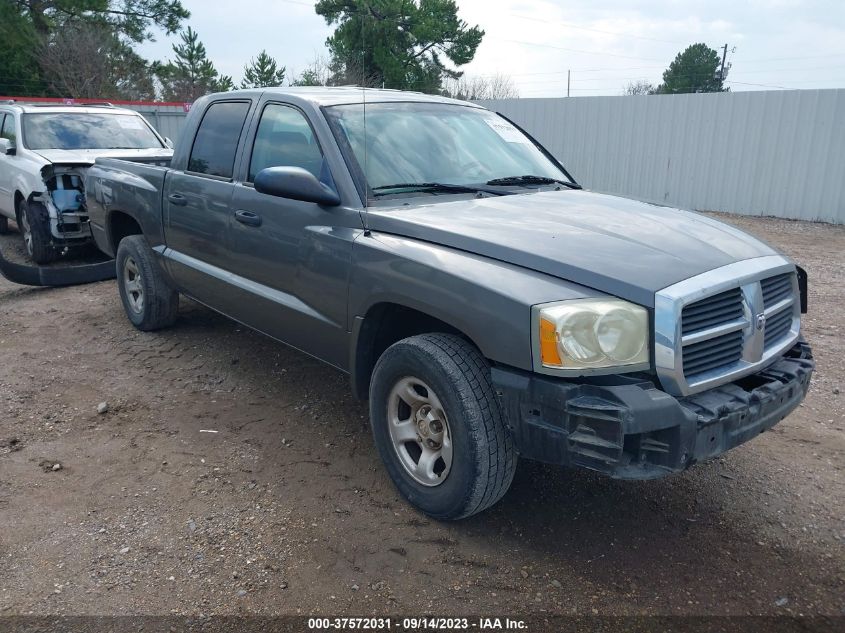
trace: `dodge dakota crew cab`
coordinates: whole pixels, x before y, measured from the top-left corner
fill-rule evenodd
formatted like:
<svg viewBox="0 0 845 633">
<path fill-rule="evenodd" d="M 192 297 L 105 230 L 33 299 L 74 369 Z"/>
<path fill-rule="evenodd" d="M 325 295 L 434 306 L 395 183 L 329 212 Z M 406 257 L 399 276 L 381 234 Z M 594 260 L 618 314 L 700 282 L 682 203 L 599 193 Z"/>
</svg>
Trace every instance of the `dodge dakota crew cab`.
<svg viewBox="0 0 845 633">
<path fill-rule="evenodd" d="M 514 123 L 477 105 L 414 93 L 346 88 L 281 88 L 210 95 L 194 104 L 169 168 L 99 158 L 86 176 L 91 226 L 99 247 L 116 258 L 119 293 L 129 321 L 144 331 L 173 324 L 180 293 L 349 373 L 354 394 L 369 401 L 372 432 L 385 467 L 402 495 L 424 512 L 441 519 L 465 518 L 494 504 L 510 486 L 518 457 L 595 470 L 616 478 L 649 479 L 680 471 L 755 437 L 788 415 L 804 399 L 815 363 L 800 333 L 800 316 L 806 301 L 806 275 L 791 261 L 754 237 L 704 216 L 582 190 L 559 162 Z"/>
<path fill-rule="evenodd" d="M 9 219 L 16 220 L 21 231 L 28 255 L 38 264 L 50 262 L 70 246 L 78 245 L 91 239 L 83 180 L 84 171 L 100 156 L 117 156 L 137 160 L 169 162 L 172 151 L 167 140 L 163 138 L 135 111 L 109 106 L 24 105 L 11 102 L 0 102 L 0 233 L 6 233 Z"/>
</svg>

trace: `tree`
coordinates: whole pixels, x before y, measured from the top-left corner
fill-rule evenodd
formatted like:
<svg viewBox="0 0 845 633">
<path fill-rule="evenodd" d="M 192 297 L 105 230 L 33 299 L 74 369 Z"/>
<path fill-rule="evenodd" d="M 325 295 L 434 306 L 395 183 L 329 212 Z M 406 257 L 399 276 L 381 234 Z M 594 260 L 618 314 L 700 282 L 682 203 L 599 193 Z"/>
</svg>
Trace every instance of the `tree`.
<svg viewBox="0 0 845 633">
<path fill-rule="evenodd" d="M 723 78 L 719 75 L 720 58 L 718 52 L 702 43 L 698 43 L 690 46 L 678 55 L 663 74 L 663 82 L 657 89 L 657 93 L 674 94 L 704 92 L 721 92 L 726 90 L 723 86 Z"/>
<path fill-rule="evenodd" d="M 28 16 L 36 32 L 46 38 L 58 28 L 75 22 L 100 23 L 108 26 L 116 33 L 138 43 L 151 39 L 149 28 L 154 25 L 162 29 L 168 34 L 176 33 L 182 21 L 190 16 L 190 12 L 183 7 L 180 0 L 6 0 L 14 3 L 22 14 Z"/>
<path fill-rule="evenodd" d="M 221 76 L 208 58 L 204 44 L 199 41 L 197 33 L 189 26 L 188 29 L 180 34 L 182 44 L 172 46 L 176 60 L 158 66 L 155 70 L 161 85 L 164 99 L 171 101 L 193 101 L 202 96 L 211 92 L 227 91 L 235 88 L 231 76 Z"/>
<path fill-rule="evenodd" d="M 447 79 L 444 84 L 444 95 L 454 98 L 469 101 L 480 100 L 514 99 L 519 97 L 519 93 L 511 77 L 501 74 L 496 74 L 488 77 L 482 76 L 464 76 L 454 79 Z"/>
<path fill-rule="evenodd" d="M 324 86 L 330 84 L 331 74 L 329 63 L 324 57 L 317 55 L 311 63 L 300 74 L 295 77 L 291 83 L 292 86 Z"/>
<path fill-rule="evenodd" d="M 284 80 L 286 69 L 283 65 L 279 70 L 276 60 L 267 54 L 266 50 L 262 50 L 256 58 L 251 60 L 249 65 L 245 66 L 244 71 L 244 78 L 241 84 L 241 88 L 259 88 L 273 86 L 281 86 Z"/>
<path fill-rule="evenodd" d="M 38 61 L 38 52 L 40 45 L 40 40 L 31 22 L 19 9 L 15 3 L 4 1 L 0 3 L 0 70 L 0 94 L 9 95 L 20 95 L 43 96 L 48 94 L 48 84 L 42 76 Z"/>
<path fill-rule="evenodd" d="M 332 83 L 356 83 L 371 86 L 418 90 L 431 93 L 441 92 L 443 78 L 457 78 L 461 73 L 445 65 L 445 60 L 458 67 L 471 62 L 485 32 L 477 26 L 471 27 L 457 16 L 457 7 L 454 0 L 319 0 L 315 6 L 316 13 L 324 17 L 328 25 L 336 25 L 335 31 L 326 41 L 331 53 Z"/>
<path fill-rule="evenodd" d="M 44 76 L 54 93 L 75 98 L 135 99 L 155 99 L 155 90 L 149 65 L 128 45 L 103 26 L 97 24 L 77 23 L 56 33 L 48 44 L 43 47 L 39 59 Z"/>
<path fill-rule="evenodd" d="M 656 93 L 657 89 L 653 84 L 644 80 L 631 81 L 624 87 L 623 92 L 624 95 L 650 95 Z"/>
<path fill-rule="evenodd" d="M 32 95 L 48 94 L 69 96 L 88 95 L 91 90 L 97 90 L 96 97 L 128 97 L 142 94 L 146 98 L 154 95 L 149 65 L 133 49 L 133 45 L 153 38 L 149 29 L 155 25 L 169 34 L 176 31 L 183 20 L 190 16 L 179 0 L 1 0 L 0 8 L 0 91 Z M 83 78 L 78 71 L 83 68 L 90 74 Z M 89 59 L 91 53 L 99 59 Z"/>
</svg>

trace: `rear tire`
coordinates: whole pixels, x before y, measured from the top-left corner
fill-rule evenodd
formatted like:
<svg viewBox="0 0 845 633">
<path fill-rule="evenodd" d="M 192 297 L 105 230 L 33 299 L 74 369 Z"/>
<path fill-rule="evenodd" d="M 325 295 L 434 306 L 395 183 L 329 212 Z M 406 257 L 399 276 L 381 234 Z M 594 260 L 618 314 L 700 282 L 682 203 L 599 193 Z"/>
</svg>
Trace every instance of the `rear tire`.
<svg viewBox="0 0 845 633">
<path fill-rule="evenodd" d="M 35 263 L 41 265 L 50 263 L 57 258 L 58 253 L 53 245 L 49 225 L 49 215 L 47 209 L 41 203 L 35 202 L 30 203 L 22 199 L 18 207 L 18 222 L 20 231 L 24 239 L 27 254 Z"/>
<path fill-rule="evenodd" d="M 517 454 L 492 387 L 489 364 L 475 347 L 460 337 L 448 334 L 425 334 L 404 339 L 389 347 L 379 359 L 374 370 L 370 388 L 370 416 L 375 442 L 389 475 L 400 492 L 412 505 L 436 519 L 456 520 L 481 512 L 496 503 L 510 487 L 517 464 Z"/>
<path fill-rule="evenodd" d="M 141 235 L 132 235 L 122 239 L 117 249 L 116 264 L 117 281 L 120 295 L 126 315 L 135 327 L 143 331 L 150 331 L 168 327 L 174 323 L 178 315 L 179 295 L 165 276 L 145 238 Z"/>
</svg>

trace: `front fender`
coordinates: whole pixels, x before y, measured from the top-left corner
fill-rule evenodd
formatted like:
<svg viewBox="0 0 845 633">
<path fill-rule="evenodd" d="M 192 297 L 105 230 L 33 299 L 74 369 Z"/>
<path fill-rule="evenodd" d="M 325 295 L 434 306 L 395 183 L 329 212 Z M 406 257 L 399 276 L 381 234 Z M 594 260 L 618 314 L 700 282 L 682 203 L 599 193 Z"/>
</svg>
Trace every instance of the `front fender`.
<svg viewBox="0 0 845 633">
<path fill-rule="evenodd" d="M 488 360 L 527 370 L 532 369 L 531 330 L 531 305 L 553 301 L 596 296 L 595 291 L 551 276 L 496 260 L 431 243 L 384 233 L 368 233 L 357 239 L 353 247 L 353 269 L 350 284 L 349 330 L 353 329 L 354 321 L 366 316 L 371 307 L 383 303 L 392 303 L 416 310 L 447 323 L 471 339 Z"/>
<path fill-rule="evenodd" d="M 13 180 L 13 189 L 15 193 L 19 193 L 25 200 L 29 201 L 36 195 L 43 193 L 46 189 L 46 185 L 40 177 L 40 175 L 34 175 L 27 172 L 18 171 Z"/>
</svg>

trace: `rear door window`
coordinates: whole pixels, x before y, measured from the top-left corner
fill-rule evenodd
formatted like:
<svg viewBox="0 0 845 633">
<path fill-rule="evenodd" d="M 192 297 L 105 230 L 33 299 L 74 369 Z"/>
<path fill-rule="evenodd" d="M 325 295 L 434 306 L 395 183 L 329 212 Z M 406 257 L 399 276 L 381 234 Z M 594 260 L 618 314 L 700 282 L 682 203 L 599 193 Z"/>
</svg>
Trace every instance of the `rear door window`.
<svg viewBox="0 0 845 633">
<path fill-rule="evenodd" d="M 232 178 L 236 152 L 246 117 L 250 108 L 250 101 L 242 102 L 220 102 L 212 104 L 206 111 L 198 129 L 191 152 L 188 164 L 188 171 L 196 173 L 225 178 Z"/>
</svg>

